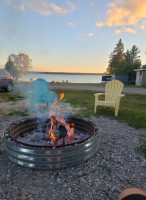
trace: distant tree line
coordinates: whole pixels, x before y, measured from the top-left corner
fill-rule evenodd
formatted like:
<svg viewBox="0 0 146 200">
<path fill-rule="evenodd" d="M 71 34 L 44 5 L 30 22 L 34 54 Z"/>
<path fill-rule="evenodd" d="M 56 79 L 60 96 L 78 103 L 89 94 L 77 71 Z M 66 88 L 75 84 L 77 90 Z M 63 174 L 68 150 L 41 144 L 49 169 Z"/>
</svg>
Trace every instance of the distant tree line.
<svg viewBox="0 0 146 200">
<path fill-rule="evenodd" d="M 14 79 L 19 79 L 17 78 L 22 77 L 22 81 L 23 80 L 23 76 L 27 74 L 30 68 L 31 70 L 32 66 L 31 63 L 32 61 L 27 54 L 23 53 L 19 53 L 18 55 L 13 54 L 9 55 L 7 63 L 5 65 L 5 69 L 12 75 Z"/>
<path fill-rule="evenodd" d="M 109 64 L 106 73 L 109 74 L 123 74 L 128 75 L 128 81 L 130 84 L 135 83 L 136 75 L 135 69 L 146 68 L 146 65 L 141 66 L 141 62 L 140 57 L 139 55 L 140 51 L 136 45 L 133 45 L 131 49 L 126 51 L 124 54 L 124 43 L 123 45 L 121 38 L 118 43 L 116 45 L 113 52 L 112 51 L 109 57 Z"/>
</svg>

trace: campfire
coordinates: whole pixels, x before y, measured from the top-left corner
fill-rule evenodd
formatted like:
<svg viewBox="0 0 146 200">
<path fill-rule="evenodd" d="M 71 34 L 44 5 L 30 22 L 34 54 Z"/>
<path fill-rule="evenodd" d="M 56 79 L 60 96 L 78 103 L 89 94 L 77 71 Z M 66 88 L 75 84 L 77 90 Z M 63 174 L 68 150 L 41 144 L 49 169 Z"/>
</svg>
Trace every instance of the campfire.
<svg viewBox="0 0 146 200">
<path fill-rule="evenodd" d="M 16 123 L 11 126 L 5 131 L 4 142 L 4 146 L 7 157 L 13 162 L 22 166 L 41 169 L 55 169 L 67 167 L 75 165 L 80 163 L 88 159 L 95 154 L 98 148 L 98 129 L 89 119 L 85 119 L 77 116 L 69 115 L 64 116 L 61 112 L 57 99 L 56 98 L 53 104 L 52 104 L 48 119 L 43 120 L 38 118 L 27 118 Z M 60 101 L 64 98 L 64 93 L 60 93 Z M 55 109 L 58 112 L 54 112 Z"/>
<path fill-rule="evenodd" d="M 35 146 L 44 146 L 55 147 L 68 145 L 80 142 L 81 141 L 84 139 L 88 138 L 89 135 L 76 130 L 75 131 L 74 124 L 74 123 L 66 121 L 63 114 L 61 114 L 57 99 L 55 99 L 53 105 L 52 103 L 51 109 L 49 115 L 50 115 L 49 119 L 44 122 L 46 123 L 39 123 L 39 126 L 36 128 L 30 131 L 20 135 L 16 138 L 14 139 L 17 141 L 21 143 L 30 145 Z M 62 100 L 64 96 L 64 93 L 61 93 L 60 96 L 60 100 Z M 56 115 L 52 115 L 54 109 L 55 111 L 57 108 L 57 113 Z"/>
</svg>

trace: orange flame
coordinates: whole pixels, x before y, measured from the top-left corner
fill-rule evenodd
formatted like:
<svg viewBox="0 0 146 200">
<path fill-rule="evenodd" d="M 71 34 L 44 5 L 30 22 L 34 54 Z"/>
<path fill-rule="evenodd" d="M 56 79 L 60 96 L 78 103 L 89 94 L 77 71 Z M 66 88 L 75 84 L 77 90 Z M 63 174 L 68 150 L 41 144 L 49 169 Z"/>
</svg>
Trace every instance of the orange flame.
<svg viewBox="0 0 146 200">
<path fill-rule="evenodd" d="M 70 138 L 73 134 L 74 136 L 74 132 L 71 128 L 69 123 L 67 123 L 67 133 L 69 137 Z M 74 125 L 73 123 L 72 125 Z"/>
<path fill-rule="evenodd" d="M 64 97 L 64 93 L 60 93 L 60 99 L 61 101 Z"/>
<path fill-rule="evenodd" d="M 51 126 L 49 132 L 49 136 L 52 140 L 53 138 L 53 141 L 56 141 L 58 139 L 54 136 L 53 131 L 53 118 L 51 116 Z"/>
<path fill-rule="evenodd" d="M 62 125 L 66 128 L 67 132 L 68 138 L 71 138 L 72 135 L 74 135 L 74 129 L 72 127 L 75 125 L 72 123 L 70 128 L 70 124 L 65 122 L 64 116 L 60 114 L 60 106 L 59 108 L 57 99 L 55 99 L 51 107 L 53 110 L 53 108 L 56 104 L 56 107 L 58 112 L 56 117 L 55 118 L 51 116 L 50 115 L 51 121 L 51 123 L 49 133 L 49 138 L 53 140 L 56 143 L 58 139 L 53 132 L 54 131 L 53 129 L 54 123 L 56 124 L 57 122 L 57 126 Z M 60 100 L 63 99 L 64 95 L 64 93 L 60 93 Z"/>
</svg>

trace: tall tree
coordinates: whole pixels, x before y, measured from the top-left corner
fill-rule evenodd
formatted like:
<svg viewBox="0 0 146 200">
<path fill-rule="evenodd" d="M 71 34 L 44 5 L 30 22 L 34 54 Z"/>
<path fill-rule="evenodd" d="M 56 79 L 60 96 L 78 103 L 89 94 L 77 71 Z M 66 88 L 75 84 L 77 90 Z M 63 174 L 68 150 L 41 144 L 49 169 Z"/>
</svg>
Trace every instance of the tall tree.
<svg viewBox="0 0 146 200">
<path fill-rule="evenodd" d="M 23 53 L 19 53 L 18 55 L 13 54 L 9 55 L 8 60 L 8 61 L 5 66 L 5 68 L 7 68 L 9 72 L 13 75 L 13 72 L 16 78 L 16 74 L 18 78 L 19 77 L 21 76 L 23 81 L 23 75 L 28 73 L 29 69 L 32 67 L 31 64 L 31 60 L 28 55 Z"/>
<path fill-rule="evenodd" d="M 125 54 L 125 61 L 128 63 L 132 63 L 130 64 L 136 63 L 140 63 L 141 65 L 140 56 L 138 55 L 140 52 L 140 51 L 136 45 L 133 45 L 130 51 L 128 49 L 127 52 Z"/>
<path fill-rule="evenodd" d="M 124 43 L 123 45 L 121 38 L 118 43 L 117 43 L 115 48 L 113 52 L 111 53 L 109 59 L 110 57 L 109 63 L 109 67 L 108 65 L 107 72 L 108 74 L 112 74 L 116 73 L 117 69 L 118 69 L 121 62 L 125 59 L 124 54 Z"/>
<path fill-rule="evenodd" d="M 12 75 L 13 79 L 16 78 L 14 79 L 18 79 L 19 75 L 19 73 L 17 69 L 14 64 L 14 62 L 15 61 L 11 60 L 11 54 L 8 58 L 8 60 L 6 64 L 5 65 L 5 70 L 6 70 Z"/>
<path fill-rule="evenodd" d="M 139 57 L 140 50 L 135 46 L 137 45 L 133 45 L 131 49 L 132 50 L 127 50 L 127 52 L 125 54 L 125 60 L 120 63 L 119 67 L 116 71 L 116 74 L 127 74 L 128 76 L 128 82 L 133 84 L 134 83 L 135 83 L 136 76 L 136 72 L 133 70 L 138 69 L 139 69 L 141 65 L 140 55 Z"/>
<path fill-rule="evenodd" d="M 19 53 L 15 58 L 15 65 L 21 75 L 23 81 L 23 75 L 28 73 L 29 69 L 32 67 L 31 64 L 31 60 L 28 55 L 23 53 Z"/>
</svg>

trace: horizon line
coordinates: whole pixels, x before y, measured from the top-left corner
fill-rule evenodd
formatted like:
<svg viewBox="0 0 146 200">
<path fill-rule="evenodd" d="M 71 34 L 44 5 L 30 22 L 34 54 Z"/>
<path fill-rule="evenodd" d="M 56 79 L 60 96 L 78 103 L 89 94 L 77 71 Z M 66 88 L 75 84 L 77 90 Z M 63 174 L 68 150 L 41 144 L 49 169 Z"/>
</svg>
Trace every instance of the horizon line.
<svg viewBox="0 0 146 200">
<path fill-rule="evenodd" d="M 83 72 L 50 72 L 42 71 L 44 72 L 40 71 L 30 71 L 28 72 L 37 73 L 46 73 L 50 74 L 48 73 L 53 74 L 101 74 L 101 75 L 106 73 L 102 72 L 104 73 L 90 72 L 85 72 L 87 73 Z"/>
</svg>

